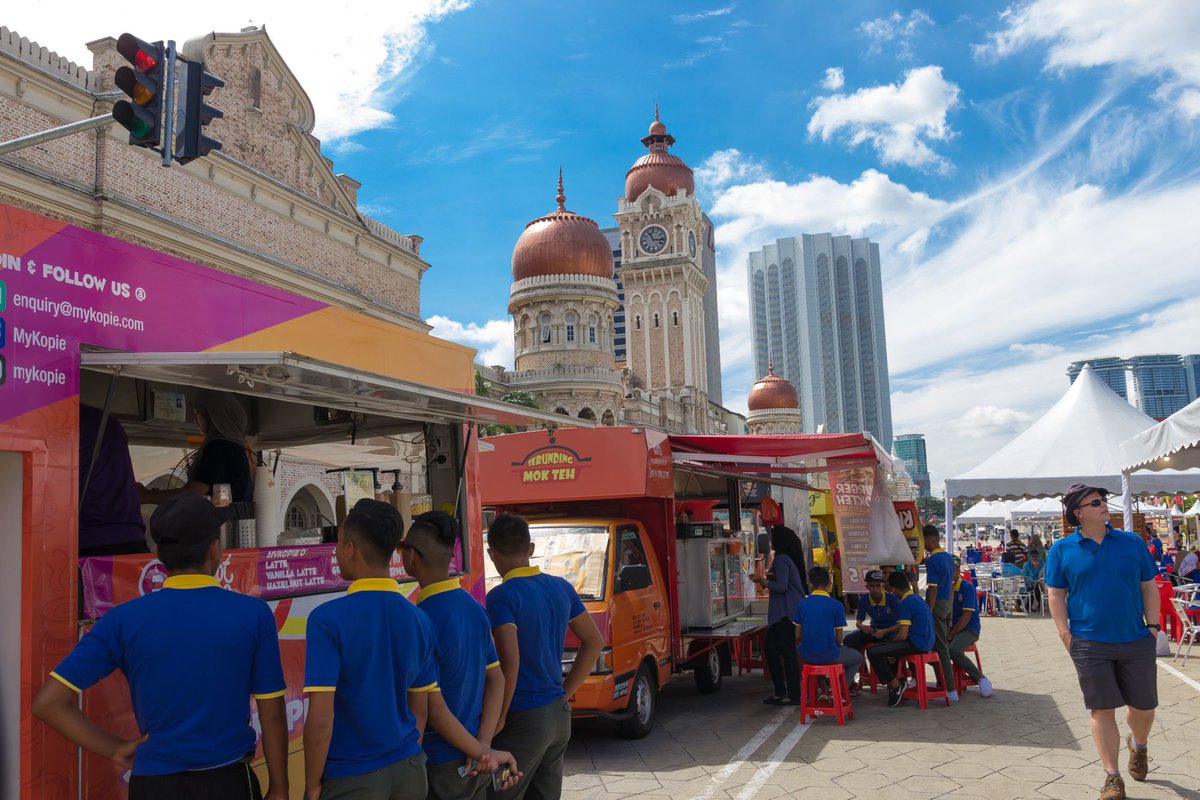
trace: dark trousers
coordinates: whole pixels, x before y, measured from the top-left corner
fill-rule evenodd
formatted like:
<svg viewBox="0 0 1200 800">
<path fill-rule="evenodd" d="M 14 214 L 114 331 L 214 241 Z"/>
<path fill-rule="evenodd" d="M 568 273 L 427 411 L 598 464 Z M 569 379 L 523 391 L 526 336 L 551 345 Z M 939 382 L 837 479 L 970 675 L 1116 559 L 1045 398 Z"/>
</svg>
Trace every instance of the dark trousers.
<svg viewBox="0 0 1200 800">
<path fill-rule="evenodd" d="M 262 792 L 257 777 L 246 762 L 240 761 L 233 764 L 208 770 L 190 771 L 160 775 L 131 775 L 128 800 L 209 800 L 216 797 L 225 800 L 262 800 Z"/>
<path fill-rule="evenodd" d="M 894 637 L 894 633 L 890 634 L 886 637 L 882 637 L 870 636 L 859 630 L 855 630 L 850 633 L 846 634 L 843 640 L 843 644 L 847 647 L 861 651 L 867 644 L 876 645 L 885 641 L 889 641 Z"/>
<path fill-rule="evenodd" d="M 867 652 L 871 667 L 882 683 L 890 683 L 896 676 L 897 672 L 896 659 L 903 656 L 925 652 L 916 647 L 910 640 L 893 640 L 872 646 Z"/>
<path fill-rule="evenodd" d="M 800 696 L 799 666 L 795 638 L 795 625 L 790 619 L 785 617 L 771 625 L 768 629 L 764 646 L 764 654 L 767 666 L 774 682 L 775 697 L 786 696 L 799 702 Z"/>
<path fill-rule="evenodd" d="M 493 800 L 556 800 L 562 796 L 563 762 L 571 733 L 571 710 L 566 697 L 561 697 L 541 707 L 509 712 L 502 730 L 497 734 L 493 743 L 495 748 L 512 753 L 523 776 L 515 787 L 499 792 L 489 788 L 487 796 Z"/>
</svg>

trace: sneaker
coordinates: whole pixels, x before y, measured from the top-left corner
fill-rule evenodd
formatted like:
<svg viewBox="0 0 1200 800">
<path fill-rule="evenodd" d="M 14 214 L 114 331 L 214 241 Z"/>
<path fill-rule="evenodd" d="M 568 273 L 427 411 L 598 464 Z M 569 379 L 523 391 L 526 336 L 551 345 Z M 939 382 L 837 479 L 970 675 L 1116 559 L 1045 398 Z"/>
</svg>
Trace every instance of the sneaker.
<svg viewBox="0 0 1200 800">
<path fill-rule="evenodd" d="M 1100 800 L 1125 800 L 1126 796 L 1125 788 L 1123 780 L 1119 774 L 1116 775 L 1106 774 L 1106 780 L 1099 796 Z"/>
<path fill-rule="evenodd" d="M 949 691 L 947 696 L 950 702 L 958 702 L 960 698 L 958 693 L 955 691 Z"/>
<path fill-rule="evenodd" d="M 1126 743 L 1129 751 L 1129 757 L 1127 767 L 1129 773 L 1134 780 L 1139 781 L 1143 781 L 1147 778 L 1149 759 L 1147 747 L 1135 748 L 1133 744 L 1132 735 L 1127 737 Z"/>
<path fill-rule="evenodd" d="M 902 701 L 905 688 L 905 684 L 903 681 L 899 686 L 893 689 L 891 688 L 888 689 L 888 705 L 891 707 L 898 707 Z"/>
<path fill-rule="evenodd" d="M 982 697 L 986 698 L 992 696 L 993 692 L 993 686 L 991 681 L 986 677 L 982 677 L 979 683 L 980 693 Z"/>
</svg>

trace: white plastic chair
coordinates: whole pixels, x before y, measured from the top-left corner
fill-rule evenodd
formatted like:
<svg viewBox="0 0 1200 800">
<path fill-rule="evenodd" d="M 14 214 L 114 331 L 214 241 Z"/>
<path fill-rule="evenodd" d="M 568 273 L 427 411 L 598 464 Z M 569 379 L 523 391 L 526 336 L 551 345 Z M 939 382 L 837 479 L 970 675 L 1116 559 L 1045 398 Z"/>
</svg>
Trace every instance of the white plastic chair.
<svg viewBox="0 0 1200 800">
<path fill-rule="evenodd" d="M 1182 630 L 1177 651 L 1174 660 L 1178 660 L 1180 653 L 1185 654 L 1182 666 L 1186 667 L 1191 648 L 1200 634 L 1200 626 L 1188 614 L 1189 603 L 1175 596 L 1171 601 L 1175 611 L 1182 623 Z M 1183 646 L 1186 641 L 1188 650 L 1184 651 Z"/>
</svg>

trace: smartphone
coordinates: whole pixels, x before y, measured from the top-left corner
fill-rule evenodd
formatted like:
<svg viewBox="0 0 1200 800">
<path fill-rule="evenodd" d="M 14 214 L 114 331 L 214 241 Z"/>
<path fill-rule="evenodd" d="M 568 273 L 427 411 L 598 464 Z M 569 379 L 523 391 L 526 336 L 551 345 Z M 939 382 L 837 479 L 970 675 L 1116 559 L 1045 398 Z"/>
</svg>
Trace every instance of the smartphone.
<svg viewBox="0 0 1200 800">
<path fill-rule="evenodd" d="M 466 764 L 463 764 L 458 767 L 458 774 L 460 778 L 466 778 L 469 770 Z"/>
<path fill-rule="evenodd" d="M 496 790 L 500 790 L 509 778 L 511 773 L 510 767 L 506 764 L 492 773 L 492 778 L 493 788 Z"/>
</svg>

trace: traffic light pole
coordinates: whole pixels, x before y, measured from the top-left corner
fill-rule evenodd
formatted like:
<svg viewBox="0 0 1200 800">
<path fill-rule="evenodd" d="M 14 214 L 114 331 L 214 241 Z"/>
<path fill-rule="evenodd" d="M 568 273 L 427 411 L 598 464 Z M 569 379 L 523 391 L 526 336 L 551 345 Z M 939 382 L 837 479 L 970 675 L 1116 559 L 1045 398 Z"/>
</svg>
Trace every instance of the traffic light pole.
<svg viewBox="0 0 1200 800">
<path fill-rule="evenodd" d="M 103 127 L 114 122 L 113 115 L 110 113 L 70 123 L 44 131 L 0 143 L 0 156 L 30 146 L 53 140 L 82 131 Z"/>
<path fill-rule="evenodd" d="M 166 111 L 164 115 L 163 131 L 165 140 L 162 146 L 162 166 L 168 169 L 171 165 L 173 152 L 174 137 L 173 133 L 175 110 L 176 42 L 168 39 L 167 46 L 166 76 L 163 99 Z"/>
</svg>

